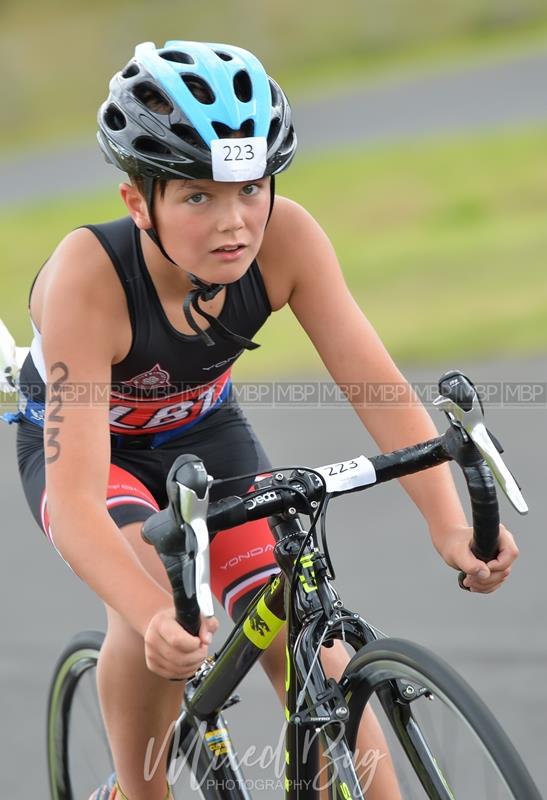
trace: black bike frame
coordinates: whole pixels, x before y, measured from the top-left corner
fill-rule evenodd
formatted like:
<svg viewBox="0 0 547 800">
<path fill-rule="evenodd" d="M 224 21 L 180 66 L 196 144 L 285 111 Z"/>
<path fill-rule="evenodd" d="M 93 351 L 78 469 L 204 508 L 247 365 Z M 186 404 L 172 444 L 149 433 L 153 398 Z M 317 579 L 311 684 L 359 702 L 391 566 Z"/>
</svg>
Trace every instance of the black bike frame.
<svg viewBox="0 0 547 800">
<path fill-rule="evenodd" d="M 274 555 L 280 570 L 250 604 L 214 660 L 206 663 L 186 686 L 185 703 L 172 749 L 193 760 L 193 771 L 197 781 L 207 780 L 207 795 L 218 800 L 247 800 L 250 796 L 236 759 L 221 712 L 236 700 L 231 695 L 260 656 L 269 647 L 285 621 L 287 625 L 286 674 L 285 793 L 287 800 L 316 800 L 321 783 L 329 787 L 332 798 L 359 800 L 364 797 L 351 756 L 356 734 L 356 721 L 349 713 L 350 696 L 344 697 L 342 684 L 326 679 L 319 656 L 322 646 L 329 646 L 335 638 L 344 638 L 356 651 L 379 637 L 360 616 L 344 608 L 329 580 L 326 559 L 313 542 L 301 552 L 306 535 L 294 507 L 303 493 L 299 478 L 284 496 L 275 475 L 273 489 L 258 509 L 245 507 L 248 499 L 233 496 L 209 509 L 207 520 L 210 530 L 219 531 L 263 516 L 268 503 L 276 515 L 268 520 L 276 541 Z M 462 467 L 468 486 L 472 507 L 474 532 L 473 551 L 486 561 L 498 551 L 499 513 L 492 475 L 470 439 L 453 423 L 442 437 L 370 459 L 375 471 L 374 485 L 454 460 Z M 393 680 L 379 697 L 397 736 L 412 762 L 420 765 L 420 778 L 434 800 L 451 800 L 433 757 L 423 746 L 406 701 L 404 716 L 399 713 L 402 698 L 400 682 Z M 318 741 L 321 741 L 329 781 L 318 779 Z M 158 526 L 159 539 L 172 529 L 171 519 L 166 517 Z M 364 489 L 368 484 L 358 484 L 352 488 L 331 492 L 330 497 Z M 351 663 L 344 676 L 351 678 Z M 461 387 L 457 382 L 448 389 Z M 332 467 L 346 467 L 346 462 Z"/>
<path fill-rule="evenodd" d="M 290 595 L 290 584 L 295 562 L 306 534 L 297 518 L 271 517 L 269 523 L 276 540 L 274 556 L 281 569 L 254 598 L 218 653 L 188 682 L 185 693 L 185 707 L 178 721 L 172 743 L 172 757 L 179 755 L 190 765 L 194 778 L 207 796 L 216 800 L 251 800 L 247 785 L 237 760 L 221 711 L 239 700 L 232 694 L 287 622 L 286 663 L 286 695 L 285 768 L 284 787 L 286 800 L 316 800 L 320 786 L 329 785 L 332 796 L 349 800 L 363 796 L 344 735 L 345 723 L 343 698 L 327 680 L 318 655 L 323 644 L 329 645 L 335 631 L 328 628 L 318 594 L 321 588 L 316 579 L 315 568 L 320 553 L 308 545 L 301 557 L 301 569 L 294 599 Z M 346 639 L 355 650 L 378 637 L 358 615 L 348 612 L 339 601 L 340 619 L 345 620 Z M 319 773 L 319 741 L 321 741 L 326 762 L 323 773 Z M 326 578 L 320 584 L 330 587 Z"/>
</svg>

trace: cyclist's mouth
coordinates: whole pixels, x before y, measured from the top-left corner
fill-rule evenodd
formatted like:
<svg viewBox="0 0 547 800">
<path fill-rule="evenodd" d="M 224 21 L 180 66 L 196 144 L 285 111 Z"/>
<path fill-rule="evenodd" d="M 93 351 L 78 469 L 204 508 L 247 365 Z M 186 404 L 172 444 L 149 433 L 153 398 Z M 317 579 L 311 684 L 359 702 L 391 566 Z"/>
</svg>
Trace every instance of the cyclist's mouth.
<svg viewBox="0 0 547 800">
<path fill-rule="evenodd" d="M 236 260 L 246 248 L 246 245 L 239 243 L 235 244 L 229 245 L 224 245 L 210 252 L 224 261 L 229 261 Z"/>
</svg>

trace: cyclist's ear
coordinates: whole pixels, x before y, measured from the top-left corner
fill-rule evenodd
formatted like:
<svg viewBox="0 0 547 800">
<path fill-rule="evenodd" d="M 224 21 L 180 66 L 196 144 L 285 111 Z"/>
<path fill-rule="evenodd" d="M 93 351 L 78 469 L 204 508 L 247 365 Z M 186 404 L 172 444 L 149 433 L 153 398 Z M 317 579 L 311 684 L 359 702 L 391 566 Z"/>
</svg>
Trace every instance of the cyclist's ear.
<svg viewBox="0 0 547 800">
<path fill-rule="evenodd" d="M 119 187 L 120 195 L 127 208 L 129 213 L 138 229 L 146 229 L 152 226 L 148 209 L 145 198 L 141 193 L 136 185 L 130 182 L 122 182 Z"/>
</svg>

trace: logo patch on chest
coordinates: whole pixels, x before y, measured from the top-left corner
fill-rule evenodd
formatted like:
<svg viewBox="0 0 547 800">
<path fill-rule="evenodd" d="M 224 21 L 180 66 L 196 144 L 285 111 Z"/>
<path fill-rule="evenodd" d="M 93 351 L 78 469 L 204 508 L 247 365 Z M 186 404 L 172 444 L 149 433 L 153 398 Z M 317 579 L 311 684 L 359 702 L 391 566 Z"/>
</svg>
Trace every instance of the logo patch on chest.
<svg viewBox="0 0 547 800">
<path fill-rule="evenodd" d="M 145 390 L 154 389 L 160 387 L 170 387 L 170 376 L 168 372 L 162 368 L 158 363 L 153 368 L 134 377 L 129 380 L 121 382 L 125 385 L 131 386 L 138 389 Z"/>
</svg>

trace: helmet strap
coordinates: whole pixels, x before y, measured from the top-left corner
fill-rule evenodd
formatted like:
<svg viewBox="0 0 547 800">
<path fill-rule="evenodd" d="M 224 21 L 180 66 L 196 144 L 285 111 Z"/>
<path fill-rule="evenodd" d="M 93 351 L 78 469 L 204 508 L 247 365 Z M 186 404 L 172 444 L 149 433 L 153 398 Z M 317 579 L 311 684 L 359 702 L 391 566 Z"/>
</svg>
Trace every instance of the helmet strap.
<svg viewBox="0 0 547 800">
<path fill-rule="evenodd" d="M 156 229 L 154 217 L 154 196 L 156 181 L 155 177 L 143 176 L 144 187 L 145 191 L 145 200 L 147 207 L 149 218 L 151 223 L 151 227 L 144 230 L 159 249 L 163 256 L 173 264 L 178 266 L 165 250 Z"/>
<path fill-rule="evenodd" d="M 267 225 L 270 219 L 273 210 L 275 198 L 275 176 L 271 174 L 270 179 L 270 204 L 269 211 L 267 219 L 266 224 Z"/>
</svg>

